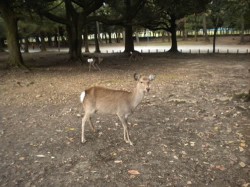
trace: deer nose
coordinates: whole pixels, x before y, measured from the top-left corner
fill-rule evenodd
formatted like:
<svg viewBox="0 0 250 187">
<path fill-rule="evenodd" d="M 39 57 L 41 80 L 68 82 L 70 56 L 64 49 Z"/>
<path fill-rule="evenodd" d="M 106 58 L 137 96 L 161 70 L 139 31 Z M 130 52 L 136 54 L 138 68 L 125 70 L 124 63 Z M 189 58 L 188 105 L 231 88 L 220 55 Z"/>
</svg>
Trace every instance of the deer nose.
<svg viewBox="0 0 250 187">
<path fill-rule="evenodd" d="M 146 88 L 147 92 L 151 91 L 150 90 L 150 88 Z"/>
</svg>

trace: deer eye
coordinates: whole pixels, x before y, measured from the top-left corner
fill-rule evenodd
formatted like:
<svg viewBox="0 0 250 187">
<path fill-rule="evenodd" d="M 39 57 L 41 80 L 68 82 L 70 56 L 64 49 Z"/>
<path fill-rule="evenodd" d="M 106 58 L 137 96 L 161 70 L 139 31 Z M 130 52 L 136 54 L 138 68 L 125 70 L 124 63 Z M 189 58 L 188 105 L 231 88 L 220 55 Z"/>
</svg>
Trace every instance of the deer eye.
<svg viewBox="0 0 250 187">
<path fill-rule="evenodd" d="M 143 84 L 142 80 L 140 83 Z"/>
</svg>

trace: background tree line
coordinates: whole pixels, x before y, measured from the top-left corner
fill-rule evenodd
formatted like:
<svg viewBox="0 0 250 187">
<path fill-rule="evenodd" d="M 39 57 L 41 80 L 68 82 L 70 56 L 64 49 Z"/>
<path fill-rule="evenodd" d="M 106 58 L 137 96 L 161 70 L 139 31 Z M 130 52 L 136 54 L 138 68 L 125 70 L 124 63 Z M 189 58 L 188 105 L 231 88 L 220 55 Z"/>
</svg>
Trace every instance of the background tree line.
<svg viewBox="0 0 250 187">
<path fill-rule="evenodd" d="M 171 48 L 168 52 L 178 52 L 177 31 L 181 31 L 184 38 L 187 37 L 188 30 L 194 30 L 196 39 L 200 29 L 203 30 L 204 37 L 208 40 L 207 29 L 213 28 L 213 48 L 215 53 L 216 36 L 219 28 L 221 27 L 239 29 L 242 43 L 244 40 L 244 31 L 250 28 L 250 0 L 170 0 L 71 0 L 11 0 L 0 0 L 0 50 L 3 50 L 4 40 L 7 39 L 7 43 L 9 55 L 9 65 L 21 67 L 25 66 L 20 49 L 22 47 L 24 51 L 28 52 L 29 40 L 30 37 L 35 38 L 37 44 L 42 50 L 46 50 L 45 45 L 45 37 L 48 44 L 58 46 L 58 38 L 60 37 L 61 42 L 65 45 L 69 47 L 69 57 L 70 61 L 82 60 L 82 47 L 84 42 L 85 52 L 88 52 L 88 35 L 94 33 L 96 52 L 100 52 L 99 45 L 99 32 L 105 33 L 105 37 L 106 41 L 111 42 L 111 33 L 117 33 L 117 37 L 118 42 L 122 31 L 125 35 L 124 52 L 127 53 L 134 50 L 134 40 L 133 35 L 138 31 L 148 29 L 152 31 L 160 31 L 169 33 L 171 37 Z M 25 41 L 22 45 L 20 41 L 21 38 Z"/>
</svg>

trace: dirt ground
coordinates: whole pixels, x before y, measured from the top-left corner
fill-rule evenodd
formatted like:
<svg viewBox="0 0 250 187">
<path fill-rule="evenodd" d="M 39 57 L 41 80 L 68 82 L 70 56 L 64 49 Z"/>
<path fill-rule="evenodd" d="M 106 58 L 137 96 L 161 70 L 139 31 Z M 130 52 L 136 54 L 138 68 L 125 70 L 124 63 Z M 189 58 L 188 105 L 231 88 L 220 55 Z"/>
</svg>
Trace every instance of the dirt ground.
<svg viewBox="0 0 250 187">
<path fill-rule="evenodd" d="M 16 70 L 0 70 L 0 186 L 23 186 L 27 187 L 48 186 L 173 186 L 187 186 L 250 187 L 250 102 L 245 102 L 244 96 L 250 88 L 250 55 L 177 55 L 156 54 L 145 55 L 143 61 L 131 62 L 125 56 L 106 56 L 100 66 L 102 71 L 88 71 L 87 65 L 70 65 L 66 63 L 67 54 L 45 53 L 25 55 L 26 61 L 33 65 L 32 72 Z M 95 115 L 93 120 L 98 132 L 94 134 L 87 124 L 86 135 L 87 143 L 80 144 L 81 130 L 81 118 L 83 112 L 79 99 L 80 93 L 86 88 L 92 85 L 99 85 L 116 89 L 132 90 L 135 84 L 133 77 L 134 72 L 145 74 L 156 73 L 156 79 L 152 84 L 152 88 L 130 118 L 130 138 L 135 145 L 131 146 L 123 141 L 123 129 L 117 117 L 112 115 Z"/>
</svg>

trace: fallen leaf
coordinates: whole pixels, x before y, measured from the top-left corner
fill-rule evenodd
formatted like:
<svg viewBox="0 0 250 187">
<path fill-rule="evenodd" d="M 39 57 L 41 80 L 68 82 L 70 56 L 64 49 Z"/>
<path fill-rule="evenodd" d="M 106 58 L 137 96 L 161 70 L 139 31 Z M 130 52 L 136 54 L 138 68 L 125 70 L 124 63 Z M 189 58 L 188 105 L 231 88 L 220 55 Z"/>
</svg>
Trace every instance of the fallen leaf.
<svg viewBox="0 0 250 187">
<path fill-rule="evenodd" d="M 128 170 L 128 173 L 132 175 L 139 175 L 141 173 L 137 170 Z"/>
<path fill-rule="evenodd" d="M 244 143 L 240 143 L 240 147 L 246 147 L 246 144 Z"/>
<path fill-rule="evenodd" d="M 245 167 L 247 165 L 243 162 L 241 162 L 238 164 L 242 167 Z"/>
<path fill-rule="evenodd" d="M 190 185 L 193 183 L 191 181 L 187 181 L 187 184 Z"/>
<path fill-rule="evenodd" d="M 42 158 L 47 157 L 44 155 L 36 155 L 37 157 Z"/>
<path fill-rule="evenodd" d="M 195 142 L 190 142 L 190 146 L 193 146 L 191 147 L 195 146 Z"/>
<path fill-rule="evenodd" d="M 115 160 L 114 163 L 122 163 L 122 160 Z"/>
<path fill-rule="evenodd" d="M 244 148 L 240 147 L 239 146 L 239 151 L 242 152 L 244 151 Z"/>
<path fill-rule="evenodd" d="M 243 187 L 249 187 L 250 185 L 250 183 L 246 183 L 241 186 Z"/>
<path fill-rule="evenodd" d="M 70 142 L 74 142 L 74 139 L 72 138 L 66 137 Z"/>
<path fill-rule="evenodd" d="M 226 168 L 222 165 L 218 165 L 216 166 L 215 167 L 215 168 L 221 171 L 224 171 Z"/>
<path fill-rule="evenodd" d="M 20 157 L 19 160 L 21 161 L 25 160 L 25 157 Z"/>
</svg>

